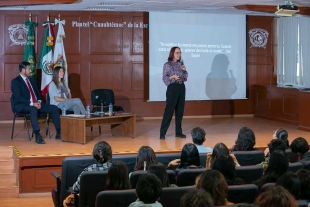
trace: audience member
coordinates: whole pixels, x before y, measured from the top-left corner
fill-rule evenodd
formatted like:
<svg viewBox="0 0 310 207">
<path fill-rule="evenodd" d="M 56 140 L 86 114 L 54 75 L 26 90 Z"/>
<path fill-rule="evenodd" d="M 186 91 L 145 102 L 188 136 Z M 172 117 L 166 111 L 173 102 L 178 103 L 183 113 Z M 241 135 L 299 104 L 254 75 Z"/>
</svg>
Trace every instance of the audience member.
<svg viewBox="0 0 310 207">
<path fill-rule="evenodd" d="M 299 178 L 298 175 L 292 172 L 288 171 L 278 178 L 276 185 L 279 185 L 283 187 L 291 193 L 291 195 L 293 195 L 296 200 L 299 198 L 300 189 L 301 187 L 301 183 Z"/>
<path fill-rule="evenodd" d="M 246 127 L 242 127 L 239 131 L 238 136 L 235 142 L 235 144 L 232 148 L 232 151 L 249 151 L 254 150 L 255 140 L 255 135 L 253 131 L 250 128 Z"/>
<path fill-rule="evenodd" d="M 138 198 L 137 201 L 130 204 L 129 207 L 162 207 L 162 206 L 158 201 L 161 195 L 162 191 L 162 184 L 158 177 L 156 175 L 152 174 L 145 174 L 140 177 L 137 183 L 136 190 L 136 194 Z"/>
<path fill-rule="evenodd" d="M 304 164 L 305 162 L 310 161 L 310 155 L 308 142 L 303 138 L 301 137 L 297 137 L 299 138 L 294 139 L 291 144 L 290 147 L 293 153 L 297 153 L 298 157 L 298 160 Z"/>
<path fill-rule="evenodd" d="M 158 164 L 153 164 L 149 166 L 148 171 L 148 173 L 154 174 L 161 180 L 163 187 L 178 187 L 177 185 L 173 184 L 169 184 L 169 180 L 167 171 L 165 167 L 162 163 L 156 163 Z"/>
<path fill-rule="evenodd" d="M 301 182 L 301 186 L 300 190 L 299 199 L 310 201 L 310 171 L 305 169 L 301 169 L 296 172 L 298 173 L 296 173 L 299 178 Z"/>
<path fill-rule="evenodd" d="M 97 164 L 93 164 L 86 168 L 84 170 L 78 177 L 76 182 L 74 183 L 73 188 L 73 192 L 74 190 L 77 194 L 79 192 L 80 188 L 80 178 L 83 173 L 87 171 L 105 171 L 109 169 L 109 167 L 113 164 L 111 163 L 112 157 L 112 151 L 111 147 L 108 143 L 104 141 L 100 141 L 94 146 L 93 151 L 93 156 L 96 160 L 98 162 Z"/>
<path fill-rule="evenodd" d="M 274 152 L 275 150 L 279 150 L 284 152 L 285 154 L 286 147 L 285 143 L 280 139 L 272 139 L 268 145 L 268 156 L 266 157 L 265 158 L 263 162 L 257 165 L 261 165 L 264 169 L 265 171 L 267 167 L 270 159 L 270 154 Z M 266 150 L 265 151 L 266 153 Z"/>
<path fill-rule="evenodd" d="M 212 148 L 208 147 L 204 147 L 203 144 L 206 140 L 205 136 L 206 134 L 205 130 L 199 127 L 196 127 L 191 130 L 191 132 L 192 140 L 194 144 L 195 144 L 197 148 L 199 153 L 208 153 L 212 152 Z"/>
<path fill-rule="evenodd" d="M 206 164 L 206 168 L 209 168 L 211 166 L 211 162 L 215 162 L 214 161 L 218 156 L 223 155 L 227 155 L 231 156 L 234 161 L 236 166 L 240 166 L 240 165 L 237 160 L 235 156 L 234 155 L 229 153 L 229 151 L 227 147 L 224 143 L 217 143 L 214 147 L 212 153 L 208 153 L 207 155 Z"/>
<path fill-rule="evenodd" d="M 180 207 L 214 207 L 213 199 L 212 198 L 210 194 L 208 193 L 203 189 L 194 189 L 185 193 L 182 197 L 180 203 Z"/>
<path fill-rule="evenodd" d="M 273 139 L 279 139 L 283 141 L 285 143 L 286 149 L 289 148 L 288 133 L 285 129 L 281 128 L 278 129 L 274 132 L 272 140 Z M 269 156 L 267 157 L 271 156 L 269 154 L 269 148 L 266 148 L 264 152 L 264 153 L 266 157 Z"/>
<path fill-rule="evenodd" d="M 284 188 L 281 186 L 276 186 L 269 188 L 264 192 L 258 195 L 258 196 L 255 201 L 255 204 L 259 205 L 261 207 L 297 207 L 296 201 L 292 195 Z"/>
<path fill-rule="evenodd" d="M 271 155 L 270 160 L 265 173 L 264 176 L 257 180 L 252 183 L 258 186 L 259 189 L 263 184 L 273 182 L 277 182 L 278 178 L 287 171 L 288 167 L 288 161 L 284 152 L 279 150 L 275 150 Z"/>
<path fill-rule="evenodd" d="M 232 157 L 228 155 L 220 155 L 213 163 L 212 161 L 211 168 L 211 169 L 216 170 L 218 170 L 224 176 L 226 181 L 228 185 L 240 185 L 244 184 L 244 183 L 243 179 L 236 177 L 235 163 Z"/>
<path fill-rule="evenodd" d="M 136 162 L 134 169 L 134 171 L 141 170 L 147 171 L 149 166 L 152 164 L 157 164 L 158 162 L 157 158 L 154 151 L 151 147 L 147 146 L 141 146 L 139 150 L 137 155 Z"/>
<path fill-rule="evenodd" d="M 183 146 L 181 154 L 181 159 L 176 159 L 168 163 L 168 169 L 172 168 L 172 166 L 176 166 L 178 167 L 174 170 L 176 173 L 176 174 L 182 169 L 192 169 L 203 168 L 200 164 L 200 160 L 199 153 L 197 148 L 194 144 L 190 143 L 188 143 Z"/>
<path fill-rule="evenodd" d="M 233 205 L 233 203 L 231 203 L 227 200 L 228 186 L 223 175 L 218 171 L 216 170 L 205 170 L 201 175 L 197 177 L 196 181 L 196 185 L 197 189 L 203 189 L 210 194 L 213 199 L 215 207 L 216 206 L 229 205 Z"/>
<path fill-rule="evenodd" d="M 128 170 L 127 166 L 124 162 L 120 161 L 117 161 L 113 162 L 108 171 L 106 183 L 106 190 L 126 190 L 131 188 L 130 185 L 130 183 L 128 175 Z"/>
</svg>

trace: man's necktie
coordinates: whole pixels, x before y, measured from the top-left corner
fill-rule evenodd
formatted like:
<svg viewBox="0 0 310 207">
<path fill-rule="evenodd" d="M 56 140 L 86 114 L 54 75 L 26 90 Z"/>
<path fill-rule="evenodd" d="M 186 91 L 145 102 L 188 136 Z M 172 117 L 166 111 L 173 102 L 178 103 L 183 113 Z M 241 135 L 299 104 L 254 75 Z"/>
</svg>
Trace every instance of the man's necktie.
<svg viewBox="0 0 310 207">
<path fill-rule="evenodd" d="M 32 88 L 30 82 L 28 78 L 26 78 L 26 82 L 31 95 L 32 101 L 34 103 L 36 103 L 37 102 L 36 97 Z"/>
</svg>

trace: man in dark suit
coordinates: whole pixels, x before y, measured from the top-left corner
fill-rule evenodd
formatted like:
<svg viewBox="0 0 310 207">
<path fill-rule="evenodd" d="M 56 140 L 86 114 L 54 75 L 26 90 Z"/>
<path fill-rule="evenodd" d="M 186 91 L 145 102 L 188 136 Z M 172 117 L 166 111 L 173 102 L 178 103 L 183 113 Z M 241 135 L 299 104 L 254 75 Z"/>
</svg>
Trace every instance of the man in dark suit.
<svg viewBox="0 0 310 207">
<path fill-rule="evenodd" d="M 19 64 L 19 68 L 20 74 L 15 78 L 11 82 L 11 89 L 13 93 L 13 100 L 14 98 L 13 106 L 13 110 L 16 112 L 29 113 L 32 127 L 36 138 L 35 141 L 39 144 L 45 144 L 45 142 L 40 134 L 40 128 L 38 122 L 38 111 L 45 113 L 49 113 L 52 117 L 57 133 L 55 139 L 60 139 L 60 119 L 58 110 L 57 106 L 53 105 L 49 105 L 43 104 L 41 102 L 40 94 L 37 86 L 34 80 L 30 76 L 30 63 L 25 61 L 24 61 Z"/>
</svg>

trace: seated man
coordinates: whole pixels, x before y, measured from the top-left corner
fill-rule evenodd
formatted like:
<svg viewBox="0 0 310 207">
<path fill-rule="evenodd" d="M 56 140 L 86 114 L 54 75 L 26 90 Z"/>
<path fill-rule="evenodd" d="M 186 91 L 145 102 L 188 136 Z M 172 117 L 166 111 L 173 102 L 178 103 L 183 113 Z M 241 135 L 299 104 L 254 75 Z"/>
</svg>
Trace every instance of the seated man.
<svg viewBox="0 0 310 207">
<path fill-rule="evenodd" d="M 96 143 L 93 149 L 93 154 L 94 160 L 95 158 L 98 163 L 97 164 L 93 164 L 84 169 L 82 173 L 78 176 L 77 180 L 74 184 L 73 187 L 73 191 L 77 193 L 79 193 L 80 189 L 80 178 L 82 174 L 86 171 L 107 171 L 112 164 L 111 162 L 112 158 L 112 151 L 111 147 L 108 143 L 104 141 L 99 141 L 101 142 Z"/>
<path fill-rule="evenodd" d="M 297 153 L 298 157 L 298 160 L 304 164 L 305 162 L 310 161 L 310 155 L 308 142 L 303 138 L 301 137 L 297 137 L 299 138 L 294 139 L 290 146 L 291 149 L 293 153 Z"/>
<path fill-rule="evenodd" d="M 192 140 L 194 144 L 195 144 L 197 148 L 199 153 L 210 153 L 212 152 L 212 148 L 208 147 L 204 147 L 203 144 L 206 140 L 205 136 L 206 134 L 206 133 L 203 129 L 199 127 L 196 127 L 191 130 L 191 132 Z"/>
<path fill-rule="evenodd" d="M 136 187 L 136 194 L 138 198 L 137 201 L 130 204 L 129 207 L 162 207 L 162 206 L 158 201 L 161 195 L 162 191 L 162 184 L 160 180 L 156 175 L 152 174 L 146 174 L 142 176 L 141 176 L 138 181 Z"/>
<path fill-rule="evenodd" d="M 52 117 L 56 131 L 56 135 L 55 139 L 60 139 L 60 119 L 57 106 L 42 104 L 41 101 L 40 94 L 35 80 L 30 77 L 31 72 L 30 67 L 30 63 L 25 61 L 24 61 L 19 64 L 19 68 L 20 74 L 15 78 L 11 82 L 11 89 L 13 93 L 13 100 L 14 98 L 13 107 L 13 111 L 19 113 L 26 113 L 30 114 L 30 118 L 33 131 L 35 135 L 35 142 L 39 144 L 45 144 L 45 142 L 40 134 L 40 128 L 38 122 L 38 115 L 39 111 L 43 113 L 49 113 Z"/>
</svg>

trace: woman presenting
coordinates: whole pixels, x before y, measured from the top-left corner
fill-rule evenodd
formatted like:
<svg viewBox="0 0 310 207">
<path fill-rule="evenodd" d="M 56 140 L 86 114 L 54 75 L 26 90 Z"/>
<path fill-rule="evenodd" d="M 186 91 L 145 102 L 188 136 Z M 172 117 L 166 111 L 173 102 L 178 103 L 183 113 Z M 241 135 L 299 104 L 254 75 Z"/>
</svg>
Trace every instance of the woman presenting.
<svg viewBox="0 0 310 207">
<path fill-rule="evenodd" d="M 183 65 L 183 62 L 180 62 L 181 58 L 181 51 L 179 47 L 172 47 L 169 54 L 168 61 L 164 64 L 163 69 L 163 81 L 167 87 L 166 96 L 166 106 L 161 125 L 160 132 L 160 139 L 164 141 L 167 130 L 169 127 L 174 111 L 175 111 L 175 136 L 179 138 L 186 138 L 186 135 L 183 134 L 181 124 L 183 116 L 184 111 L 185 97 L 185 87 L 184 82 L 187 81 L 188 73 L 187 73 L 185 65 Z"/>
<path fill-rule="evenodd" d="M 86 114 L 85 108 L 84 107 L 80 99 L 78 98 L 72 98 L 69 87 L 68 87 L 64 81 L 64 73 L 65 73 L 63 68 L 59 66 L 58 66 L 54 68 L 53 73 L 53 78 L 49 86 L 50 105 L 55 105 L 62 110 L 64 105 L 66 110 L 74 111 L 74 114 Z"/>
</svg>

